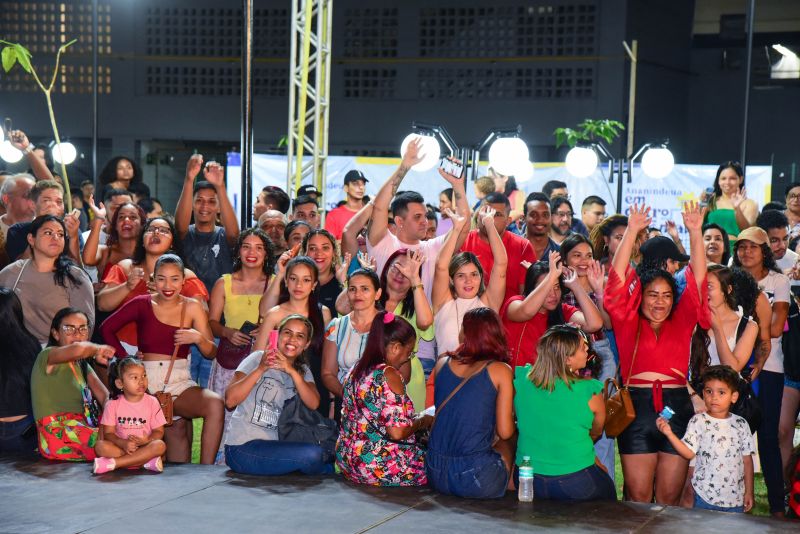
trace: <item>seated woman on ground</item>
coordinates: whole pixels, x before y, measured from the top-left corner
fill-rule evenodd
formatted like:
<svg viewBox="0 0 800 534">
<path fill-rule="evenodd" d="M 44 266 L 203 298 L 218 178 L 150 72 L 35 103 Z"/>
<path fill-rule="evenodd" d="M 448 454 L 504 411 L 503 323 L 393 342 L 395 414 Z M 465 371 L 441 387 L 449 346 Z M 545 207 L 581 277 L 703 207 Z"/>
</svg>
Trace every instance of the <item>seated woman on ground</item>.
<svg viewBox="0 0 800 534">
<path fill-rule="evenodd" d="M 507 337 L 507 342 L 510 350 L 512 367 L 522 366 L 536 361 L 538 340 L 548 327 L 571 322 L 591 333 L 599 330 L 603 325 L 603 319 L 599 310 L 580 282 L 577 271 L 562 265 L 560 252 L 551 252 L 548 261 L 539 261 L 528 268 L 525 281 L 525 296 L 511 297 L 504 305 L 500 312 Z M 561 301 L 565 286 L 570 289 L 580 307 L 574 307 Z M 602 272 L 595 268 L 588 274 L 595 278 L 602 277 Z M 600 283 L 595 279 L 595 285 Z"/>
<path fill-rule="evenodd" d="M 333 472 L 332 465 L 324 463 L 324 450 L 318 444 L 283 441 L 279 441 L 278 422 L 286 402 L 297 396 L 309 410 L 316 410 L 321 400 L 304 355 L 313 337 L 313 327 L 308 318 L 299 314 L 288 314 L 278 325 L 278 336 L 277 347 L 253 352 L 239 365 L 225 394 L 226 406 L 230 409 L 235 409 L 226 433 L 225 450 L 226 463 L 235 472 L 254 475 L 279 475 L 300 471 L 305 474 L 320 474 Z"/>
<path fill-rule="evenodd" d="M 0 455 L 12 454 L 31 455 L 35 453 L 36 445 L 36 428 L 31 405 L 30 379 L 32 370 L 41 346 L 35 337 L 25 327 L 21 303 L 15 293 L 8 288 L 0 287 L 0 339 L 4 340 L 0 348 Z"/>
<path fill-rule="evenodd" d="M 102 407 L 106 402 L 109 393 L 86 360 L 90 358 L 105 366 L 114 353 L 113 347 L 87 342 L 91 326 L 85 313 L 77 308 L 63 308 L 56 313 L 52 321 L 48 346 L 38 354 L 31 376 L 31 394 L 34 418 L 37 426 L 39 454 L 46 459 L 65 461 L 92 461 L 96 457 L 94 448 L 98 435 L 99 420 L 90 420 L 99 415 L 86 410 L 89 393 Z"/>
<path fill-rule="evenodd" d="M 534 494 L 536 498 L 572 501 L 597 500 L 616 500 L 616 492 L 613 481 L 595 454 L 593 443 L 602 435 L 606 414 L 602 392 L 603 384 L 597 380 L 580 378 L 578 372 L 585 367 L 590 348 L 588 336 L 578 328 L 568 325 L 549 327 L 538 343 L 538 357 L 534 364 L 516 368 L 514 406 L 518 418 L 519 438 L 517 446 L 517 465 L 521 464 L 524 456 L 530 457 L 534 472 Z"/>
<path fill-rule="evenodd" d="M 144 364 L 131 356 L 119 360 L 112 361 L 109 372 L 110 399 L 105 405 L 101 422 L 104 433 L 103 438 L 98 440 L 95 446 L 94 474 L 100 474 L 119 469 L 135 466 L 141 466 L 149 471 L 163 472 L 162 456 L 166 451 L 166 446 L 163 440 L 165 420 L 159 401 L 147 391 L 148 382 Z"/>
<path fill-rule="evenodd" d="M 106 320 L 100 327 L 104 340 L 113 346 L 118 356 L 123 357 L 127 355 L 118 334 L 123 327 L 133 322 L 144 335 L 139 337 L 139 346 L 151 393 L 164 390 L 168 372 L 170 376 L 165 390 L 174 398 L 173 414 L 186 419 L 203 418 L 200 461 L 205 464 L 213 463 L 221 440 L 224 408 L 221 397 L 210 390 L 201 388 L 190 378 L 188 359 L 189 345 L 195 343 L 205 358 L 213 358 L 216 350 L 205 309 L 199 301 L 181 296 L 185 280 L 185 270 L 182 260 L 174 254 L 164 254 L 155 262 L 154 273 L 156 294 L 141 295 L 128 301 Z M 166 432 L 167 460 L 177 462 L 189 462 L 191 452 L 184 429 L 173 427 Z M 171 365 L 172 355 L 177 348 L 177 356 Z"/>
<path fill-rule="evenodd" d="M 426 471 L 429 484 L 439 492 L 470 498 L 498 498 L 503 496 L 508 486 L 513 465 L 513 444 L 511 440 L 515 431 L 512 403 L 514 394 L 512 369 L 507 365 L 508 351 L 499 317 L 495 311 L 484 306 L 469 311 L 464 315 L 460 346 L 448 356 L 441 358 L 434 370 L 436 425 L 432 428 L 426 460 Z"/>
<path fill-rule="evenodd" d="M 413 404 L 406 393 L 401 371 L 413 357 L 412 350 L 416 340 L 414 330 L 408 322 L 389 312 L 380 311 L 373 321 L 363 354 L 345 380 L 341 428 L 336 447 L 336 463 L 346 479 L 354 483 L 385 486 L 413 486 L 426 484 L 424 450 L 416 443 L 415 432 L 430 426 L 432 419 L 429 415 L 414 416 Z"/>
</svg>

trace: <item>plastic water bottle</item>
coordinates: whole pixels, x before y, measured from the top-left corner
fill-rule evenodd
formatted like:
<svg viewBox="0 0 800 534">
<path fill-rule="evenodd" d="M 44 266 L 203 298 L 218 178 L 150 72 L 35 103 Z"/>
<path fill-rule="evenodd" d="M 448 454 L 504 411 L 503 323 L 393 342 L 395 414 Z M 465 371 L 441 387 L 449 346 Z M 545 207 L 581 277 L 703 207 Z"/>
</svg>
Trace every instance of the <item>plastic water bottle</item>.
<svg viewBox="0 0 800 534">
<path fill-rule="evenodd" d="M 519 476 L 518 499 L 521 502 L 532 502 L 534 497 L 533 477 L 534 479 L 533 470 L 529 456 L 523 456 L 523 461 L 519 468 Z"/>
</svg>

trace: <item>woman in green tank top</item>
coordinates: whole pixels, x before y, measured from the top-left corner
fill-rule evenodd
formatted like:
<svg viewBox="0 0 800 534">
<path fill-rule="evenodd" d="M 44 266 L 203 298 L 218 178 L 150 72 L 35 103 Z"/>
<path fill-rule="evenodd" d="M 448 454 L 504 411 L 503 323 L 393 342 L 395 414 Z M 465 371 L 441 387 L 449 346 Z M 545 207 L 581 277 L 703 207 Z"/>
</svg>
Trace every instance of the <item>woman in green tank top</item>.
<svg viewBox="0 0 800 534">
<path fill-rule="evenodd" d="M 713 187 L 714 191 L 708 199 L 708 210 L 705 222 L 717 224 L 727 232 L 730 239 L 731 249 L 740 231 L 754 225 L 758 214 L 758 207 L 756 202 L 746 197 L 746 190 L 743 186 L 744 177 L 743 170 L 740 164 L 729 160 L 718 167 Z"/>
</svg>

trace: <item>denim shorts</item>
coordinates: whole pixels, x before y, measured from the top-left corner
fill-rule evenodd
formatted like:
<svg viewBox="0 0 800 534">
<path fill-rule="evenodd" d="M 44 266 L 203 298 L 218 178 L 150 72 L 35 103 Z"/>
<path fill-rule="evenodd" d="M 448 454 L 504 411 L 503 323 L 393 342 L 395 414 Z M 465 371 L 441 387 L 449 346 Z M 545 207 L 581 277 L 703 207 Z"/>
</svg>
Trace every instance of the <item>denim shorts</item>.
<svg viewBox="0 0 800 534">
<path fill-rule="evenodd" d="M 785 387 L 789 387 L 798 390 L 800 390 L 800 380 L 793 380 L 787 376 L 785 374 L 784 376 L 784 385 Z"/>
<path fill-rule="evenodd" d="M 700 497 L 695 492 L 694 501 L 694 508 L 716 511 L 734 513 L 744 513 L 744 506 L 728 507 L 722 507 L 718 506 L 708 503 Z"/>
</svg>

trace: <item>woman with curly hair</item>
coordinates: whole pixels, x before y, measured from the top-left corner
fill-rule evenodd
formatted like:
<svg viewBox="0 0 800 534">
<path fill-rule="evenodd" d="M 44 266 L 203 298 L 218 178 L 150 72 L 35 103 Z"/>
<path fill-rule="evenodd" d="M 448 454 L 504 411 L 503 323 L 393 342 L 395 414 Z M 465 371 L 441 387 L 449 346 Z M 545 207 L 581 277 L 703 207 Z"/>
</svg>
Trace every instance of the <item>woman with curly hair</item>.
<svg viewBox="0 0 800 534">
<path fill-rule="evenodd" d="M 102 187 L 98 198 L 104 199 L 108 190 L 115 189 L 129 190 L 132 184 L 139 184 L 143 185 L 142 192 L 146 198 L 150 196 L 149 188 L 143 183 L 141 168 L 137 165 L 133 159 L 123 156 L 117 156 L 108 161 L 102 170 L 99 176 L 99 181 Z"/>
</svg>

